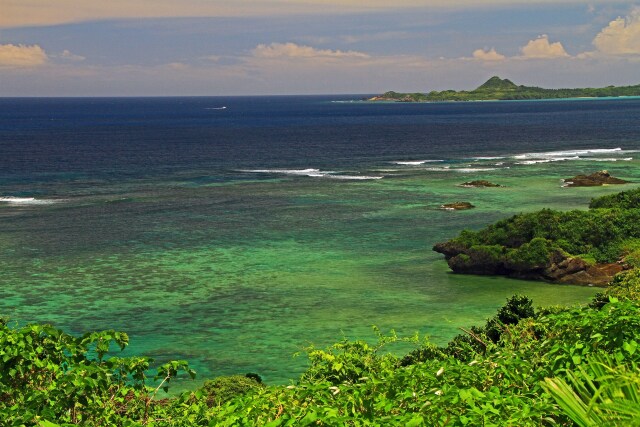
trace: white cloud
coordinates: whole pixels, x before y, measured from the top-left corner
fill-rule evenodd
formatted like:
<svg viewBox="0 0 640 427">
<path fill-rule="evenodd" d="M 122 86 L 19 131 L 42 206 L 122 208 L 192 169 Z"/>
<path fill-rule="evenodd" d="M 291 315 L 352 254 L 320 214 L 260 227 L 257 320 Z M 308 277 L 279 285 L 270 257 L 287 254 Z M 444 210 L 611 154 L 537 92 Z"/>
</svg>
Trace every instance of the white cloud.
<svg viewBox="0 0 640 427">
<path fill-rule="evenodd" d="M 5 67 L 13 68 L 14 67 L 35 67 L 43 65 L 48 62 L 48 57 L 45 51 L 38 45 L 20 45 L 6 44 L 4 45 L 0 45 L 0 68 Z"/>
<path fill-rule="evenodd" d="M 77 61 L 75 62 L 84 61 L 86 58 L 83 56 L 74 54 L 68 50 L 64 50 L 59 56 L 61 58 L 70 61 Z"/>
<path fill-rule="evenodd" d="M 550 43 L 547 35 L 540 35 L 537 39 L 531 40 L 524 46 L 521 49 L 522 59 L 547 59 L 569 57 L 569 56 L 560 42 Z"/>
<path fill-rule="evenodd" d="M 598 52 L 607 55 L 636 55 L 640 54 L 640 8 L 636 8 L 625 18 L 619 17 L 611 22 L 597 34 L 592 43 L 596 48 Z"/>
<path fill-rule="evenodd" d="M 473 58 L 478 60 L 485 61 L 503 61 L 506 57 L 495 50 L 495 48 L 491 48 L 490 50 L 478 49 L 473 52 Z"/>
<path fill-rule="evenodd" d="M 181 62 L 173 62 L 166 64 L 166 67 L 170 69 L 180 71 L 185 70 L 189 68 L 189 65 L 186 64 Z"/>
<path fill-rule="evenodd" d="M 355 51 L 347 51 L 323 49 L 317 49 L 310 46 L 300 45 L 291 42 L 287 43 L 272 43 L 268 45 L 261 44 L 251 51 L 254 57 L 263 58 L 370 58 L 367 54 Z"/>
</svg>

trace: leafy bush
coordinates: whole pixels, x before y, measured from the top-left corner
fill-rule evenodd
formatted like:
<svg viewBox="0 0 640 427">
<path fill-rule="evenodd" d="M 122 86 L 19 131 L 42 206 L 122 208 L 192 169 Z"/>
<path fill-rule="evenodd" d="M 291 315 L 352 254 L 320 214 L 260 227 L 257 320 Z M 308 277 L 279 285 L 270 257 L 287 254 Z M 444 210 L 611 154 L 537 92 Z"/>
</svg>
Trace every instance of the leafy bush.
<svg viewBox="0 0 640 427">
<path fill-rule="evenodd" d="M 202 395 L 206 397 L 207 406 L 218 406 L 234 398 L 245 394 L 256 389 L 264 387 L 261 381 L 256 380 L 255 374 L 250 376 L 246 375 L 237 375 L 218 377 L 212 380 L 205 381 L 201 389 Z"/>
<path fill-rule="evenodd" d="M 551 260 L 553 253 L 558 250 L 549 240 L 540 237 L 536 237 L 529 242 L 522 245 L 518 248 L 509 251 L 507 255 L 506 264 L 509 268 L 519 271 L 523 270 L 538 269 L 547 267 Z"/>
<path fill-rule="evenodd" d="M 589 207 L 593 209 L 602 208 L 608 208 L 635 209 L 640 208 L 640 188 L 626 191 L 615 194 L 603 196 L 591 200 Z"/>
<path fill-rule="evenodd" d="M 597 294 L 590 306 L 594 308 L 601 308 L 605 305 L 610 302 L 611 298 L 622 300 L 628 299 L 635 301 L 640 301 L 640 269 L 634 269 L 618 273 L 610 283 L 606 290 Z"/>
<path fill-rule="evenodd" d="M 630 368 L 623 366 L 618 366 L 616 361 L 610 356 L 599 354 L 589 356 L 585 365 L 579 366 L 576 370 L 567 373 L 567 379 L 557 378 L 545 378 L 544 388 L 577 425 L 585 427 L 597 426 L 622 425 L 632 426 L 640 424 L 640 372 L 637 365 L 633 364 Z"/>
<path fill-rule="evenodd" d="M 381 354 L 381 350 L 387 345 L 401 341 L 417 343 L 418 337 L 398 338 L 393 330 L 389 336 L 384 335 L 375 327 L 374 330 L 378 336 L 378 341 L 374 346 L 362 340 L 350 341 L 346 338 L 326 349 L 317 349 L 313 345 L 305 348 L 311 366 L 303 375 L 301 380 L 305 382 L 321 381 L 336 384 L 347 383 L 351 384 L 359 382 L 378 372 L 391 369 L 398 364 L 398 358 L 390 353 Z"/>
<path fill-rule="evenodd" d="M 508 299 L 506 304 L 498 310 L 498 312 L 496 316 L 488 321 L 485 327 L 485 334 L 495 343 L 499 342 L 504 330 L 504 326 L 509 325 L 514 325 L 518 324 L 520 320 L 535 317 L 535 311 L 533 307 L 533 301 L 528 297 L 519 295 L 515 295 Z"/>
<path fill-rule="evenodd" d="M 91 425 L 114 425 L 118 419 L 132 419 L 146 422 L 150 412 L 156 404 L 153 398 L 160 388 L 165 388 L 180 370 L 195 376 L 185 361 L 170 362 L 159 367 L 156 378 L 162 382 L 155 389 L 147 386 L 147 373 L 152 359 L 142 357 L 122 358 L 115 357 L 105 358 L 114 345 L 123 350 L 128 343 L 128 334 L 111 330 L 89 333 L 77 338 L 49 325 L 30 325 L 14 329 L 9 327 L 5 319 L 0 326 L 0 413 L 2 424 L 10 426 L 33 425 L 47 421 Z"/>
</svg>

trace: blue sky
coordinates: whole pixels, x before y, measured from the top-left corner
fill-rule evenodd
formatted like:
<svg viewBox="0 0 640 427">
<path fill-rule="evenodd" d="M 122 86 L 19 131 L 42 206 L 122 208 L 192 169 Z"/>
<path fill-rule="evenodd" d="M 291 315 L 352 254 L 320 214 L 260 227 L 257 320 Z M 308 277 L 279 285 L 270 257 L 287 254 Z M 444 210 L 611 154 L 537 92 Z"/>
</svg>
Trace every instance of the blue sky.
<svg viewBox="0 0 640 427">
<path fill-rule="evenodd" d="M 367 2 L 327 0 L 289 1 L 239 0 L 231 3 L 218 0 L 113 0 L 104 3 L 91 0 L 0 0 L 0 75 L 0 96 L 223 95 L 350 93 L 378 93 L 386 90 L 413 91 L 473 88 L 495 74 L 519 83 L 549 87 L 568 87 L 640 84 L 640 3 L 607 1 L 586 2 L 574 0 L 541 1 L 399 0 L 391 6 L 380 0 Z"/>
</svg>

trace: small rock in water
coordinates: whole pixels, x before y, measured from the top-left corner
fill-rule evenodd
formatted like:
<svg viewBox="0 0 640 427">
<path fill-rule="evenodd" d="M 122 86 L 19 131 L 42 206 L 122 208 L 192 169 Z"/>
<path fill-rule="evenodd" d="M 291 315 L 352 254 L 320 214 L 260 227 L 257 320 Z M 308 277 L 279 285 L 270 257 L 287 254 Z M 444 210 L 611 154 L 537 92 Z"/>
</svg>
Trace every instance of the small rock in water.
<svg viewBox="0 0 640 427">
<path fill-rule="evenodd" d="M 476 180 L 472 181 L 466 182 L 460 185 L 463 187 L 502 187 L 501 185 L 493 183 L 489 181 L 485 180 Z"/>
<path fill-rule="evenodd" d="M 594 173 L 590 175 L 578 175 L 572 178 L 564 179 L 564 185 L 562 186 L 569 187 L 601 186 L 607 184 L 624 184 L 630 182 L 618 178 L 612 177 L 607 170 L 603 170 Z"/>
<path fill-rule="evenodd" d="M 441 209 L 450 210 L 464 210 L 474 208 L 475 206 L 468 202 L 452 202 L 454 203 L 449 203 L 441 205 Z"/>
</svg>

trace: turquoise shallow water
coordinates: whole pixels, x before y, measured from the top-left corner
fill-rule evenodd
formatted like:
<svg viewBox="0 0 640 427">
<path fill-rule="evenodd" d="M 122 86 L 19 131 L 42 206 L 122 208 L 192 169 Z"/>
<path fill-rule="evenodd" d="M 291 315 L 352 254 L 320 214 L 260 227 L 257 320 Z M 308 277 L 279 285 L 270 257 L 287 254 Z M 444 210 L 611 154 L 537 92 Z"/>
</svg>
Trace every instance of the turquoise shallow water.
<svg viewBox="0 0 640 427">
<path fill-rule="evenodd" d="M 107 210 L 99 204 L 75 205 L 71 202 L 48 206 L 23 208 L 22 215 L 12 219 L 23 223 L 23 231 L 3 236 L 2 312 L 16 319 L 52 322 L 78 332 L 111 327 L 128 331 L 132 338 L 131 353 L 142 353 L 158 358 L 186 358 L 205 376 L 257 370 L 270 381 L 283 381 L 302 371 L 304 359 L 291 359 L 291 355 L 307 343 L 329 344 L 342 336 L 372 338 L 371 324 L 407 335 L 419 330 L 441 345 L 462 327 L 483 321 L 513 293 L 529 294 L 539 305 L 584 302 L 595 293 L 594 289 L 543 284 L 501 278 L 452 275 L 439 255 L 429 251 L 435 242 L 455 236 L 463 227 L 476 228 L 510 214 L 547 206 L 559 208 L 584 207 L 592 195 L 609 193 L 619 188 L 581 189 L 560 188 L 556 167 L 545 172 L 541 167 L 533 177 L 509 173 L 481 176 L 509 186 L 495 189 L 461 188 L 455 185 L 476 176 L 455 174 L 435 179 L 424 171 L 403 178 L 355 183 L 297 178 L 276 182 L 193 188 L 159 188 L 160 196 L 146 196 L 139 200 L 134 193 L 122 203 L 118 218 L 125 221 L 122 245 L 100 247 L 100 233 L 115 233 L 110 217 L 97 218 L 96 210 Z M 478 208 L 470 211 L 450 212 L 436 209 L 445 200 L 471 200 Z M 174 199 L 193 201 L 189 209 L 167 209 Z M 125 218 L 131 204 L 146 204 L 133 218 Z M 247 211 L 243 199 L 250 199 L 261 208 Z M 80 247 L 72 248 L 81 239 L 89 240 Z M 61 248 L 67 241 L 71 250 Z"/>
<path fill-rule="evenodd" d="M 514 293 L 530 295 L 537 305 L 586 303 L 597 289 L 513 280 L 497 277 L 451 275 L 442 257 L 431 251 L 432 244 L 455 236 L 463 228 L 477 229 L 505 216 L 547 207 L 560 209 L 585 208 L 592 197 L 634 187 L 638 184 L 592 188 L 561 188 L 561 178 L 606 168 L 614 175 L 640 183 L 639 161 L 632 159 L 636 143 L 626 142 L 619 151 L 609 147 L 607 152 L 518 156 L 529 151 L 527 146 L 514 147 L 498 159 L 443 156 L 390 153 L 387 160 L 359 158 L 357 166 L 345 167 L 342 160 L 309 172 L 321 161 L 306 157 L 294 171 L 284 165 L 226 168 L 226 179 L 202 166 L 127 176 L 94 176 L 86 171 L 46 180 L 43 172 L 34 173 L 37 179 L 4 178 L 1 196 L 14 198 L 0 202 L 0 312 L 20 322 L 50 322 L 74 333 L 111 327 L 129 332 L 132 342 L 125 354 L 146 354 L 160 361 L 178 358 L 188 359 L 202 379 L 223 374 L 258 372 L 270 383 L 284 383 L 302 373 L 307 361 L 291 356 L 309 343 L 328 345 L 343 337 L 373 339 L 372 325 L 408 336 L 417 331 L 442 345 L 463 327 L 483 322 Z M 474 210 L 453 212 L 438 209 L 443 202 L 466 200 L 477 206 Z M 465 188 L 458 185 L 471 179 L 486 179 L 506 186 L 502 188 Z M 416 163 L 427 157 L 441 162 Z M 399 165 L 395 158 L 417 162 Z"/>
</svg>

